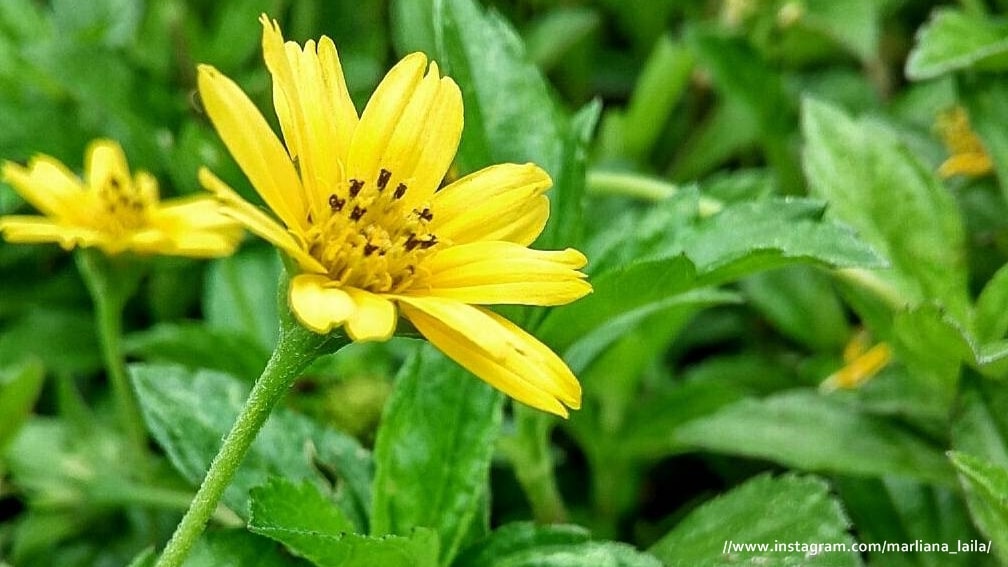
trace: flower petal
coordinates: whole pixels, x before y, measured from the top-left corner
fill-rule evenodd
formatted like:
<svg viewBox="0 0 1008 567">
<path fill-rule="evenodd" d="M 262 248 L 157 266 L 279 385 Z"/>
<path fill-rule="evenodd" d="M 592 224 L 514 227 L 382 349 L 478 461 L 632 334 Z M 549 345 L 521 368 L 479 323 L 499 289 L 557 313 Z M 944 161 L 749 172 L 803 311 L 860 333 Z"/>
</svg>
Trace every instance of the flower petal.
<svg viewBox="0 0 1008 567">
<path fill-rule="evenodd" d="M 2 179 L 8 183 L 30 204 L 44 214 L 51 217 L 77 220 L 89 216 L 88 207 L 82 207 L 82 199 L 87 199 L 80 180 L 60 162 L 49 156 L 39 155 L 31 160 L 27 169 L 13 162 L 4 162 L 2 168 Z"/>
<path fill-rule="evenodd" d="M 288 227 L 302 232 L 306 230 L 308 210 L 299 178 L 289 155 L 254 105 L 236 84 L 209 65 L 200 65 L 198 73 L 199 92 L 207 113 L 229 151 L 263 199 Z"/>
<path fill-rule="evenodd" d="M 440 238 L 457 244 L 485 240 L 504 240 L 526 245 L 534 241 L 543 230 L 549 215 L 549 201 L 543 194 L 551 187 L 552 181 L 546 172 L 534 164 L 501 164 L 485 168 L 452 183 L 435 194 L 431 206 L 435 216 L 430 227 Z"/>
<path fill-rule="evenodd" d="M 69 250 L 77 246 L 98 246 L 110 254 L 121 252 L 124 248 L 122 244 L 118 243 L 105 233 L 76 225 L 60 223 L 41 216 L 31 216 L 9 215 L 0 218 L 0 231 L 7 241 L 18 243 L 58 243 L 62 248 Z"/>
<path fill-rule="evenodd" d="M 395 331 L 397 319 L 397 313 L 394 305 L 390 300 L 370 292 L 353 288 L 344 288 L 356 305 L 356 310 L 348 319 L 345 326 L 348 334 L 353 341 L 384 341 L 389 339 Z"/>
<path fill-rule="evenodd" d="M 577 380 L 563 361 L 545 345 L 509 321 L 492 312 L 455 301 L 436 298 L 398 297 L 402 312 L 429 341 L 462 366 L 490 384 L 518 401 L 539 409 L 565 417 L 569 415 L 564 405 L 576 409 L 580 407 L 581 389 Z"/>
<path fill-rule="evenodd" d="M 422 268 L 430 273 L 417 282 L 413 289 L 418 294 L 451 299 L 472 304 L 501 304 L 558 305 L 571 302 L 591 292 L 591 285 L 584 280 L 585 275 L 576 270 L 588 263 L 584 255 L 572 248 L 561 251 L 545 251 L 533 250 L 511 242 L 482 241 L 446 248 L 424 262 Z"/>
<path fill-rule="evenodd" d="M 263 15 L 260 19 L 263 26 L 263 55 L 273 78 L 273 93 L 274 103 L 290 155 L 297 160 L 301 176 L 313 214 L 318 218 L 327 204 L 328 195 L 339 182 L 342 173 L 340 164 L 346 161 L 353 131 L 359 118 L 348 93 L 335 45 L 329 38 L 323 37 L 317 46 L 313 41 L 307 41 L 303 49 L 292 41 L 285 44 L 278 24 Z"/>
<path fill-rule="evenodd" d="M 119 144 L 110 140 L 100 139 L 92 142 L 86 151 L 84 168 L 88 187 L 93 191 L 98 191 L 108 182 L 112 180 L 124 186 L 132 183 L 128 165 L 125 154 Z"/>
<path fill-rule="evenodd" d="M 382 168 L 392 172 L 388 182 L 393 187 L 402 182 L 409 187 L 404 200 L 408 209 L 430 198 L 444 177 L 457 149 L 462 129 L 462 98 L 457 86 L 449 77 L 441 78 L 436 64 L 432 64 L 424 77 L 426 57 L 418 52 L 405 57 L 387 74 L 369 101 L 352 139 L 347 176 L 369 183 L 376 183 Z"/>
<path fill-rule="evenodd" d="M 317 333 L 327 333 L 343 323 L 355 313 L 357 307 L 353 299 L 342 289 L 326 286 L 330 281 L 328 277 L 314 274 L 300 274 L 291 279 L 289 296 L 291 308 L 298 320 L 309 329 Z"/>
<path fill-rule="evenodd" d="M 298 263 L 305 271 L 322 274 L 327 271 L 315 258 L 308 254 L 294 237 L 269 216 L 244 200 L 222 181 L 206 168 L 200 168 L 198 175 L 200 183 L 214 195 L 223 206 L 222 213 L 244 225 L 247 229 L 275 245 Z"/>
</svg>

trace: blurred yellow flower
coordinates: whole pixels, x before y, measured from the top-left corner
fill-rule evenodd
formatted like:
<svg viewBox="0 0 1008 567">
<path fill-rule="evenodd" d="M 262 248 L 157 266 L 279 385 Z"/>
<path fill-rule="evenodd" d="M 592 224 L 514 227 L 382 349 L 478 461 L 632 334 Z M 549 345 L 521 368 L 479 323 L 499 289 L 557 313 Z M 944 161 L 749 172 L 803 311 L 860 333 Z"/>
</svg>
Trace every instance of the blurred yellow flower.
<svg viewBox="0 0 1008 567">
<path fill-rule="evenodd" d="M 854 335 L 845 347 L 843 353 L 844 366 L 825 379 L 820 385 L 820 389 L 828 392 L 840 389 L 854 389 L 861 386 L 879 373 L 891 362 L 893 355 L 892 349 L 887 343 L 882 342 L 870 347 L 870 337 L 866 331 L 860 331 Z"/>
<path fill-rule="evenodd" d="M 956 175 L 977 176 L 985 175 L 993 171 L 993 164 L 980 139 L 971 128 L 969 117 L 964 108 L 957 106 L 940 114 L 936 121 L 935 127 L 942 139 L 950 155 L 941 165 L 938 172 L 942 178 L 948 178 Z"/>
<path fill-rule="evenodd" d="M 352 340 L 386 340 L 394 334 L 399 314 L 408 319 L 428 340 L 461 365 L 520 402 L 560 415 L 580 406 L 581 386 L 563 361 L 537 339 L 482 304 L 559 305 L 578 299 L 592 290 L 579 270 L 588 260 L 578 250 L 541 251 L 528 248 L 544 228 L 550 209 L 544 193 L 553 182 L 537 165 L 499 164 L 440 187 L 457 149 L 464 124 L 460 89 L 421 53 L 410 54 L 393 67 L 379 85 L 360 117 L 351 101 L 334 43 L 327 37 L 305 43 L 284 42 L 277 22 L 262 18 L 264 59 L 273 79 L 273 101 L 285 143 L 279 140 L 255 106 L 236 84 L 209 65 L 199 66 L 198 87 L 207 113 L 231 153 L 275 217 L 247 203 L 206 168 L 200 172 L 201 181 L 227 208 L 227 213 L 276 246 L 297 263 L 299 272 L 291 280 L 289 305 L 301 324 L 323 334 L 341 325 Z"/>
<path fill-rule="evenodd" d="M 56 242 L 66 249 L 77 247 L 97 247 L 109 256 L 125 252 L 201 257 L 223 256 L 232 253 L 242 235 L 242 229 L 235 221 L 220 214 L 220 206 L 212 197 L 200 196 L 159 202 L 157 180 L 142 170 L 131 177 L 123 151 L 117 143 L 109 140 L 95 140 L 86 152 L 85 177 L 83 181 L 56 159 L 45 155 L 35 156 L 26 168 L 12 162 L 3 162 L 2 176 L 23 198 L 46 216 L 11 215 L 0 217 L 0 231 L 9 242 L 30 243 Z"/>
</svg>

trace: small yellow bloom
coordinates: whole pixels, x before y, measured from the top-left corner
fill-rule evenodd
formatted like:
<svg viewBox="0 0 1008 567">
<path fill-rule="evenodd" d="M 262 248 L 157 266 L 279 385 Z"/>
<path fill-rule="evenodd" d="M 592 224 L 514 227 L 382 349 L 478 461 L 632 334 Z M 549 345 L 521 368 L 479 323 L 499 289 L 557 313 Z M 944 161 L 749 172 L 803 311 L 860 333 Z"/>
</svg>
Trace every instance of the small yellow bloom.
<svg viewBox="0 0 1008 567">
<path fill-rule="evenodd" d="M 141 170 L 131 177 L 123 151 L 117 143 L 109 140 L 97 140 L 90 145 L 86 155 L 85 180 L 81 180 L 56 159 L 45 155 L 35 156 L 26 168 L 12 162 L 3 162 L 2 177 L 27 201 L 46 216 L 11 215 L 0 218 L 0 232 L 9 242 L 30 243 L 56 242 L 66 249 L 77 247 L 97 247 L 110 256 L 127 251 L 143 254 L 156 254 L 198 257 L 215 257 L 232 253 L 242 235 L 241 227 L 231 219 L 220 214 L 221 207 L 213 198 L 202 196 L 159 202 L 157 182 L 154 177 Z"/>
<path fill-rule="evenodd" d="M 530 334 L 481 305 L 500 304 L 556 305 L 570 302 L 592 291 L 579 270 L 588 260 L 577 250 L 541 251 L 527 248 L 544 229 L 550 206 L 544 193 L 553 183 L 544 171 L 535 165 L 497 164 L 440 187 L 452 162 L 462 133 L 463 110 L 460 89 L 420 52 L 409 55 L 392 68 L 380 84 L 360 116 L 350 99 L 335 46 L 328 37 L 302 45 L 284 41 L 277 23 L 262 15 L 264 59 L 273 79 L 273 99 L 284 142 L 279 140 L 255 106 L 236 84 L 209 65 L 199 66 L 199 91 L 207 113 L 231 153 L 275 217 L 247 203 L 208 170 L 200 171 L 200 180 L 227 208 L 227 213 L 276 246 L 297 263 L 299 271 L 291 280 L 289 305 L 300 322 L 312 331 L 323 334 L 341 326 L 352 340 L 386 340 L 394 334 L 399 314 L 408 319 L 428 340 L 461 365 L 520 402 L 560 415 L 580 406 L 580 384 L 560 358 Z"/>
<path fill-rule="evenodd" d="M 819 386 L 824 391 L 834 391 L 840 389 L 853 389 L 859 387 L 875 376 L 888 365 L 892 358 L 892 348 L 885 342 L 879 343 L 869 348 L 870 340 L 869 334 L 863 331 L 856 334 L 845 347 L 843 354 L 844 366 L 829 376 Z"/>
<path fill-rule="evenodd" d="M 969 118 L 964 108 L 957 106 L 940 114 L 936 121 L 935 127 L 942 139 L 951 156 L 941 164 L 938 173 L 943 178 L 949 178 L 956 175 L 981 176 L 993 172 L 993 164 L 980 139 L 971 128 Z"/>
</svg>

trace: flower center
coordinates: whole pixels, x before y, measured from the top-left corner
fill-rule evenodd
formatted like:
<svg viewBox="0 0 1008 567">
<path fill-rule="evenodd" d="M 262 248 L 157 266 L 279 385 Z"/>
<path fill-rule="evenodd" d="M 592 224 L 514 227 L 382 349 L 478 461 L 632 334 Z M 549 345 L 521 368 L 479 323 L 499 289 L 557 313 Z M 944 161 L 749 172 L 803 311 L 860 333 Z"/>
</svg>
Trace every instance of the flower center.
<svg viewBox="0 0 1008 567">
<path fill-rule="evenodd" d="M 375 292 L 398 292 L 408 288 L 415 278 L 420 261 L 431 252 L 438 243 L 438 238 L 426 228 L 433 219 L 433 214 L 428 206 L 406 210 L 402 200 L 409 189 L 405 183 L 391 184 L 392 172 L 382 168 L 375 184 L 370 186 L 358 179 L 348 179 L 344 190 L 330 194 L 328 201 L 329 208 L 324 219 L 309 219 L 310 226 L 307 236 L 308 252 L 327 268 L 330 277 L 342 286 L 347 285 Z"/>
<path fill-rule="evenodd" d="M 98 207 L 98 212 L 93 219 L 96 225 L 104 230 L 120 231 L 129 231 L 143 227 L 146 223 L 146 214 L 156 197 L 146 195 L 127 178 L 116 174 L 111 174 L 97 187 Z"/>
</svg>

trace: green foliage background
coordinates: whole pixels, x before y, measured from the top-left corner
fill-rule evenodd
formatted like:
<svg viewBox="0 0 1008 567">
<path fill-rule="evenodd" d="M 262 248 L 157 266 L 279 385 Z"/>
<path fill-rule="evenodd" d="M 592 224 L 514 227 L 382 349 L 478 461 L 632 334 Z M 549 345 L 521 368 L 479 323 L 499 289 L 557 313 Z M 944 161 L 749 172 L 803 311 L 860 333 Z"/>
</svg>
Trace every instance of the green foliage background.
<svg viewBox="0 0 1008 567">
<path fill-rule="evenodd" d="M 133 165 L 156 174 L 166 196 L 197 192 L 196 168 L 207 164 L 251 199 L 253 193 L 200 111 L 194 85 L 196 63 L 211 63 L 239 82 L 263 110 L 270 108 L 269 78 L 260 59 L 258 14 L 267 12 L 298 42 L 326 34 L 335 39 L 358 109 L 396 57 L 417 49 L 428 53 L 461 85 L 467 124 L 456 166 L 460 173 L 502 161 L 536 161 L 554 176 L 551 221 L 537 247 L 584 249 L 595 294 L 566 307 L 506 311 L 567 359 L 585 386 L 584 407 L 565 422 L 512 404 L 431 349 L 409 339 L 353 347 L 315 362 L 262 432 L 187 565 L 648 566 L 748 565 L 953 566 L 1008 564 L 1008 81 L 1008 2 L 895 0 L 520 1 L 428 0 L 166 0 L 0 1 L 0 158 L 21 161 L 42 151 L 79 170 L 86 142 L 101 135 L 121 141 Z M 207 263 L 157 258 L 127 310 L 126 342 L 131 377 L 158 459 L 144 468 L 121 457 L 127 441 L 115 422 L 93 327 L 93 309 L 70 256 L 55 247 L 0 244 L 0 565 L 146 565 L 167 539 L 276 341 L 278 258 L 251 238 L 236 256 Z M 964 107 L 994 166 L 988 175 L 940 179 L 935 172 L 947 155 L 934 124 L 941 111 Z M 727 539 L 739 543 L 926 543 L 990 542 L 990 553 L 723 552 Z M 844 364 L 843 347 L 862 332 L 894 349 L 894 361 L 860 388 L 829 392 L 818 385 Z M 0 215 L 28 211 L 12 189 L 0 185 Z"/>
</svg>

